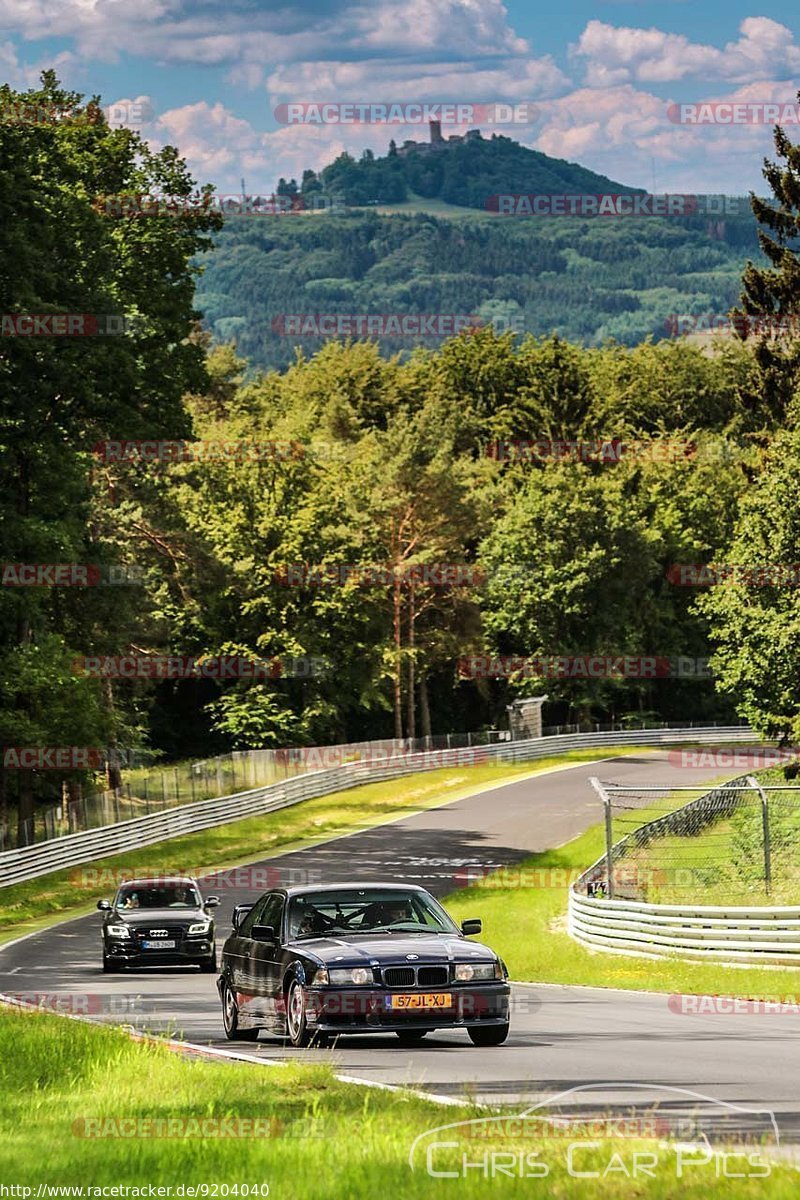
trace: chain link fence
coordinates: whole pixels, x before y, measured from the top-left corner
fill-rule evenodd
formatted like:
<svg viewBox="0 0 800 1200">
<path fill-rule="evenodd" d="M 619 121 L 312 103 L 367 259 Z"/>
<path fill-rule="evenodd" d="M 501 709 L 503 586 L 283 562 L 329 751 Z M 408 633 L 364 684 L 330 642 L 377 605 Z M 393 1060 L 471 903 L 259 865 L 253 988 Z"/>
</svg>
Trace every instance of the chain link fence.
<svg viewBox="0 0 800 1200">
<path fill-rule="evenodd" d="M 369 760 L 377 762 L 400 755 L 493 745 L 509 739 L 508 731 L 490 730 L 460 734 L 446 734 L 416 739 L 388 739 L 319 747 L 302 747 L 232 752 L 205 760 L 183 762 L 167 766 L 149 765 L 122 767 L 123 780 L 120 787 L 104 788 L 81 781 L 63 789 L 61 804 L 46 807 L 20 822 L 11 809 L 7 823 L 0 823 L 0 852 L 122 822 L 190 803 L 210 799 L 276 783 L 312 771 L 348 763 Z"/>
<path fill-rule="evenodd" d="M 707 785 L 676 787 L 668 785 L 628 786 L 592 781 L 605 807 L 605 856 L 581 879 L 579 890 L 587 895 L 664 904 L 708 904 L 797 903 L 800 899 L 800 786 L 779 782 L 780 772 L 765 772 L 761 779 L 744 775 L 709 791 Z"/>
</svg>

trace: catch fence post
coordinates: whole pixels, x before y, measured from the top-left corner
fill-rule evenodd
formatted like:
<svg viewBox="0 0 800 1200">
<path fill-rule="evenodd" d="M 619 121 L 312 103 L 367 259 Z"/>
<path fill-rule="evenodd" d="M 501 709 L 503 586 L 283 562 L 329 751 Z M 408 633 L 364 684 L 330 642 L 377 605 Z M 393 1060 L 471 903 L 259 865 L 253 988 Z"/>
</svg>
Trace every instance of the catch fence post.
<svg viewBox="0 0 800 1200">
<path fill-rule="evenodd" d="M 612 849 L 613 845 L 611 799 L 598 778 L 592 777 L 589 781 L 603 803 L 605 812 L 606 867 L 607 879 L 606 883 L 608 898 L 614 899 L 613 863 L 613 856 Z"/>
<path fill-rule="evenodd" d="M 765 891 L 768 896 L 771 892 L 771 851 L 770 830 L 768 796 L 754 776 L 747 776 L 747 783 L 760 795 L 762 814 L 763 848 L 764 862 L 764 873 Z"/>
</svg>

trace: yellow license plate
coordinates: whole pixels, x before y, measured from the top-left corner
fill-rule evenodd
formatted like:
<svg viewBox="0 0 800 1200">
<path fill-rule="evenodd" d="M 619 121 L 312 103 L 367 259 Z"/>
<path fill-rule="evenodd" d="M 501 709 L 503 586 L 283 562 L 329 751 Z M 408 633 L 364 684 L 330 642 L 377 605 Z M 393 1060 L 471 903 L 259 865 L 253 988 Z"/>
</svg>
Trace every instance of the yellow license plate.
<svg viewBox="0 0 800 1200">
<path fill-rule="evenodd" d="M 414 994 L 408 994 L 386 995 L 386 1007 L 394 1009 L 432 1009 L 447 1008 L 452 1006 L 452 995 L 448 993 L 418 993 Z"/>
</svg>

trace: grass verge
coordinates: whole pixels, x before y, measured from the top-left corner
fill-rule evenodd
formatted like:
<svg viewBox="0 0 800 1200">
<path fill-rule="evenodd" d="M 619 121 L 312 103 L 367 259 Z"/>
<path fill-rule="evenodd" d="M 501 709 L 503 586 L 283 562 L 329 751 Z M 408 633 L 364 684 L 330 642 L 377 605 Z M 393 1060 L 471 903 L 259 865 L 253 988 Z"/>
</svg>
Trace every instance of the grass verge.
<svg viewBox="0 0 800 1200">
<path fill-rule="evenodd" d="M 303 802 L 269 814 L 244 819 L 54 873 L 27 882 L 0 889 L 0 943 L 51 923 L 54 918 L 77 916 L 93 907 L 92 902 L 114 891 L 113 879 L 122 871 L 137 874 L 200 873 L 213 870 L 222 870 L 327 840 L 460 799 L 494 783 L 501 783 L 598 758 L 598 750 L 574 751 L 531 764 L 459 766 L 428 771 L 377 784 L 368 784 Z M 641 748 L 603 748 L 602 757 L 643 752 Z"/>
<path fill-rule="evenodd" d="M 655 961 L 588 950 L 567 934 L 568 883 L 604 852 L 604 828 L 598 824 L 562 847 L 537 854 L 515 868 L 498 871 L 473 886 L 448 896 L 447 910 L 458 919 L 479 915 L 483 921 L 483 939 L 502 955 L 512 976 L 515 980 L 667 992 L 751 996 L 800 995 L 800 968 L 726 967 L 718 964 L 685 962 L 671 957 Z"/>
<path fill-rule="evenodd" d="M 432 1177 L 426 1170 L 424 1152 L 409 1166 L 409 1151 L 416 1137 L 436 1127 L 478 1115 L 472 1109 L 441 1108 L 417 1096 L 365 1089 L 337 1081 L 331 1067 L 300 1064 L 270 1068 L 186 1058 L 157 1045 L 133 1042 L 120 1031 L 0 1007 L 0 1126 L 4 1183 L 28 1188 L 82 1186 L 86 1197 L 95 1189 L 117 1186 L 145 1189 L 128 1195 L 147 1195 L 148 1184 L 171 1189 L 173 1197 L 206 1186 L 205 1196 L 264 1196 L 277 1200 L 371 1200 L 388 1192 L 408 1200 L 429 1197 L 481 1200 L 501 1187 L 503 1197 L 567 1196 L 668 1198 L 731 1194 L 729 1179 L 719 1179 L 714 1159 L 676 1177 L 676 1150 L 658 1141 L 608 1140 L 580 1150 L 572 1170 L 599 1172 L 596 1178 L 576 1178 L 567 1172 L 567 1139 L 494 1141 L 490 1147 L 467 1137 L 432 1157 L 433 1170 L 454 1172 L 455 1178 Z M 767 1165 L 767 1177 L 736 1180 L 736 1196 L 782 1198 L 796 1195 L 797 1173 L 789 1165 Z M 494 1179 L 474 1167 L 463 1174 L 462 1161 L 474 1162 L 505 1150 L 504 1172 Z M 634 1152 L 645 1149 L 656 1157 L 650 1175 L 630 1179 Z M 509 1155 L 527 1175 L 521 1178 L 509 1174 Z M 531 1162 L 536 1161 L 538 1178 L 532 1177 Z M 734 1168 L 742 1172 L 742 1157 L 737 1157 Z M 455 1140 L 451 1132 L 436 1140 Z"/>
<path fill-rule="evenodd" d="M 731 815 L 692 835 L 672 835 L 658 838 L 626 855 L 621 865 L 647 884 L 643 898 L 650 902 L 666 904 L 749 905 L 797 905 L 800 901 L 800 786 L 796 780 L 787 780 L 782 766 L 754 772 L 761 785 L 781 788 L 767 793 L 769 814 L 771 885 L 767 892 L 762 807 L 758 794 L 748 792 Z"/>
</svg>

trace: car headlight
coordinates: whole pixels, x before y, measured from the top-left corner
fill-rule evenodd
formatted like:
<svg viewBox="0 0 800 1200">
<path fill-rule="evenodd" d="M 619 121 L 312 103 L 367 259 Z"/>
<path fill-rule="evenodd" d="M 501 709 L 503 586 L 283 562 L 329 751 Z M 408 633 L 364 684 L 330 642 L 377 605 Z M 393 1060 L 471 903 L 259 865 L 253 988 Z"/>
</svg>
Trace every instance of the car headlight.
<svg viewBox="0 0 800 1200">
<path fill-rule="evenodd" d="M 201 922 L 190 925 L 188 931 L 189 935 L 198 934 L 205 934 L 209 932 L 210 928 L 210 921 Z"/>
<path fill-rule="evenodd" d="M 349 984 L 360 985 L 372 984 L 374 978 L 372 968 L 360 967 L 355 968 L 330 969 L 328 973 L 330 983 L 334 985 L 345 985 Z"/>
<path fill-rule="evenodd" d="M 503 979 L 502 970 L 499 960 L 492 963 L 483 963 L 479 964 L 469 963 L 457 963 L 455 969 L 455 979 L 459 982 L 466 982 L 477 980 Z"/>
<path fill-rule="evenodd" d="M 130 928 L 126 925 L 109 925 L 106 930 L 110 936 L 117 937 L 130 937 Z"/>
<path fill-rule="evenodd" d="M 329 974 L 327 968 L 322 967 L 317 970 L 312 979 L 312 986 L 317 986 L 327 984 L 329 983 Z"/>
</svg>

